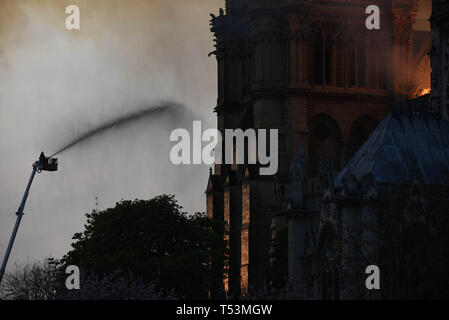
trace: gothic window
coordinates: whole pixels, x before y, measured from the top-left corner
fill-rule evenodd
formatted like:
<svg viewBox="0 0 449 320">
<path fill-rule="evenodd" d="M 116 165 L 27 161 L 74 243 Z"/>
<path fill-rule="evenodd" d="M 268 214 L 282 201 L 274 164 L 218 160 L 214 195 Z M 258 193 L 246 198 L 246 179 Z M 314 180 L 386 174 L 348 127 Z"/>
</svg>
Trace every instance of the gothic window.
<svg viewBox="0 0 449 320">
<path fill-rule="evenodd" d="M 370 88 L 377 89 L 379 88 L 386 89 L 386 67 L 385 63 L 387 62 L 386 50 L 381 50 L 374 44 L 367 44 L 363 38 L 358 41 L 351 40 L 347 41 L 342 36 L 326 35 L 320 30 L 315 32 L 311 39 L 312 45 L 312 49 L 310 50 L 312 65 L 310 69 L 310 78 L 315 85 L 345 87 L 346 85 L 351 88 Z"/>
<path fill-rule="evenodd" d="M 351 46 L 349 49 L 349 56 L 348 75 L 348 83 L 349 87 L 356 87 L 357 75 L 357 51 L 355 46 Z"/>
<path fill-rule="evenodd" d="M 317 31 L 313 38 L 313 49 L 312 54 L 313 68 L 312 72 L 313 84 L 318 85 L 324 85 L 329 86 L 334 85 L 334 73 L 335 43 L 334 39 L 332 35 L 325 36 L 322 31 Z"/>
<path fill-rule="evenodd" d="M 332 160 L 337 169 L 340 161 L 342 146 L 342 140 L 340 127 L 334 119 L 325 114 L 321 114 L 313 119 L 310 124 L 311 133 L 309 143 L 309 148 L 310 152 L 309 161 L 312 173 L 315 170 L 321 158 Z"/>
<path fill-rule="evenodd" d="M 328 35 L 325 47 L 325 79 L 326 85 L 332 85 L 333 83 L 333 72 L 332 72 L 334 61 L 333 63 L 334 53 L 334 44 L 333 37 L 332 35 Z"/>
<path fill-rule="evenodd" d="M 323 62 L 324 54 L 323 35 L 321 31 L 317 31 L 314 37 L 313 44 L 313 56 L 312 56 L 314 64 L 313 72 L 313 76 L 314 84 L 317 85 L 322 85 L 324 80 L 323 77 L 324 65 L 323 67 L 324 61 Z"/>
<path fill-rule="evenodd" d="M 299 79 L 300 69 L 300 57 L 301 59 L 299 39 L 297 37 L 295 40 L 295 53 L 296 51 L 295 59 L 296 57 L 295 65 L 296 81 L 300 80 Z"/>
<path fill-rule="evenodd" d="M 358 87 L 362 88 L 366 87 L 366 47 L 364 41 L 360 41 L 358 44 L 357 49 L 357 59 Z"/>
<path fill-rule="evenodd" d="M 368 48 L 368 70 L 369 88 L 377 89 L 378 87 L 378 82 L 379 60 L 379 48 L 374 44 L 372 42 Z"/>
<path fill-rule="evenodd" d="M 347 151 L 346 156 L 346 160 L 349 160 L 368 138 L 369 136 L 375 129 L 378 125 L 378 121 L 368 116 L 364 116 L 355 122 L 351 130 L 346 149 Z"/>
<path fill-rule="evenodd" d="M 307 66 L 305 57 L 307 56 L 307 52 L 308 48 L 309 48 L 308 43 L 305 39 L 301 39 L 301 48 L 302 52 L 301 57 L 301 67 L 302 79 L 301 77 L 302 82 L 306 82 L 306 77 L 307 73 L 306 70 Z"/>
<path fill-rule="evenodd" d="M 387 89 L 387 71 L 389 68 L 387 56 L 387 50 L 379 50 L 379 88 L 383 89 Z"/>
<path fill-rule="evenodd" d="M 295 43 L 294 41 L 295 49 L 295 67 L 296 81 L 306 82 L 305 81 L 305 69 L 306 67 L 304 62 L 304 58 L 306 55 L 306 42 L 304 39 L 300 38 L 296 38 Z"/>
<path fill-rule="evenodd" d="M 341 35 L 337 38 L 336 47 L 336 83 L 337 87 L 345 87 L 345 67 L 346 63 L 345 54 L 345 45 L 343 37 Z"/>
</svg>

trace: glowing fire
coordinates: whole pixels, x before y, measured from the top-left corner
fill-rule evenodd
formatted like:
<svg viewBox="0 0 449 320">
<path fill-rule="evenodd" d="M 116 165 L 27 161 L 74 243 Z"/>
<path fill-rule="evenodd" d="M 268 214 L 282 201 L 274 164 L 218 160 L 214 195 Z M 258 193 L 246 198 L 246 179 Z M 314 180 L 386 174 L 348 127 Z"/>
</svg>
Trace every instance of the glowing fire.
<svg viewBox="0 0 449 320">
<path fill-rule="evenodd" d="M 431 93 L 431 89 L 429 88 L 421 88 L 417 91 L 416 95 L 419 96 L 421 96 Z"/>
</svg>

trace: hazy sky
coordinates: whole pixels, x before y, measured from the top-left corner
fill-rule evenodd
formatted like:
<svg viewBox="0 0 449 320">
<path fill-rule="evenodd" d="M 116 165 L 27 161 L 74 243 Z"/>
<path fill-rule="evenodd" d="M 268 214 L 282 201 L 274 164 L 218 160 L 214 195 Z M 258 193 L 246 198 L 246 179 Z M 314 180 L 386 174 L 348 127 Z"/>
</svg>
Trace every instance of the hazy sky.
<svg viewBox="0 0 449 320">
<path fill-rule="evenodd" d="M 60 155 L 60 170 L 56 173 L 43 173 L 37 176 L 31 192 L 9 265 L 31 258 L 38 259 L 50 255 L 58 257 L 67 252 L 73 234 L 83 230 L 84 214 L 95 208 L 95 198 L 99 197 L 99 209 L 110 207 L 121 199 L 149 198 L 155 195 L 165 193 L 175 194 L 187 211 L 205 210 L 205 191 L 208 174 L 208 166 L 190 166 L 176 167 L 170 164 L 169 157 L 170 146 L 169 135 L 172 129 L 179 127 L 190 128 L 194 119 L 201 120 L 208 127 L 215 127 L 213 108 L 216 102 L 216 60 L 206 55 L 213 50 L 212 36 L 209 30 L 209 12 L 217 13 L 220 6 L 225 6 L 222 0 L 0 0 L 0 154 L 2 159 L 0 169 L 0 254 L 2 258 L 16 218 L 15 214 L 31 171 L 31 166 L 42 150 L 51 153 L 75 136 L 113 118 L 163 101 L 182 103 L 189 111 L 174 117 L 166 116 L 153 121 L 144 120 L 98 137 L 89 142 Z M 79 5 L 81 12 L 81 31 L 69 31 L 65 29 L 65 8 L 72 4 Z"/>
<path fill-rule="evenodd" d="M 60 155 L 60 170 L 56 173 L 42 173 L 36 177 L 9 266 L 28 258 L 37 259 L 50 255 L 58 257 L 67 252 L 73 233 L 83 230 L 84 214 L 95 208 L 95 198 L 99 197 L 99 209 L 110 207 L 121 199 L 147 198 L 164 193 L 175 194 L 187 211 L 204 210 L 208 168 L 204 166 L 174 167 L 169 160 L 169 133 L 176 127 L 190 127 L 193 119 L 202 120 L 206 127 L 215 127 L 215 117 L 212 111 L 216 101 L 216 63 L 214 58 L 206 55 L 213 50 L 212 36 L 209 30 L 209 12 L 217 13 L 220 6 L 225 6 L 222 0 L 0 0 L 0 154 L 2 158 L 0 169 L 0 255 L 2 259 L 15 219 L 15 214 L 34 162 L 42 150 L 51 153 L 75 136 L 113 118 L 162 101 L 182 103 L 190 111 L 175 117 L 165 117 L 152 121 L 141 121 L 132 126 L 111 132 Z M 69 31 L 65 29 L 65 8 L 72 4 L 79 5 L 81 12 L 81 31 Z M 417 17 L 424 26 L 427 12 Z"/>
</svg>

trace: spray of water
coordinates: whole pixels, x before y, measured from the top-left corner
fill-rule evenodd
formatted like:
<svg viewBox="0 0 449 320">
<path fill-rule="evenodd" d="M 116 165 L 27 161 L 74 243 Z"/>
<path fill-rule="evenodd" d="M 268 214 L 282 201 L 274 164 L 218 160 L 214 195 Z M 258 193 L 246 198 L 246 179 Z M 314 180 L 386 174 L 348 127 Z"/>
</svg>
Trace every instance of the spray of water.
<svg viewBox="0 0 449 320">
<path fill-rule="evenodd" d="M 163 105 L 149 107 L 117 118 L 102 124 L 96 128 L 90 130 L 76 137 L 55 153 L 49 157 L 53 157 L 67 150 L 88 140 L 93 137 L 103 133 L 110 130 L 129 125 L 139 120 L 146 118 L 151 118 L 153 119 L 159 116 L 166 114 L 172 114 L 180 111 L 182 106 L 175 104 L 161 104 Z"/>
</svg>

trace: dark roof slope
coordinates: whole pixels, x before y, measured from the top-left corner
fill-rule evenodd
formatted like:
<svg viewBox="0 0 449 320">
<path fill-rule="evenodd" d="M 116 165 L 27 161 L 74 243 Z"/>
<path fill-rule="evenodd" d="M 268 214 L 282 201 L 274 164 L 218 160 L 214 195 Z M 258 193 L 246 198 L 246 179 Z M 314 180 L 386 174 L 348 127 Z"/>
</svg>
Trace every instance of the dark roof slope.
<svg viewBox="0 0 449 320">
<path fill-rule="evenodd" d="M 348 163 L 346 167 L 338 174 L 335 180 L 335 185 L 340 186 L 345 176 L 354 175 L 358 180 L 370 173 L 374 175 L 376 183 L 400 183 L 410 181 L 415 175 L 419 175 L 425 184 L 440 185 L 449 183 L 449 122 L 437 118 L 430 113 L 405 112 L 403 113 L 391 113 L 385 118 Z"/>
</svg>

